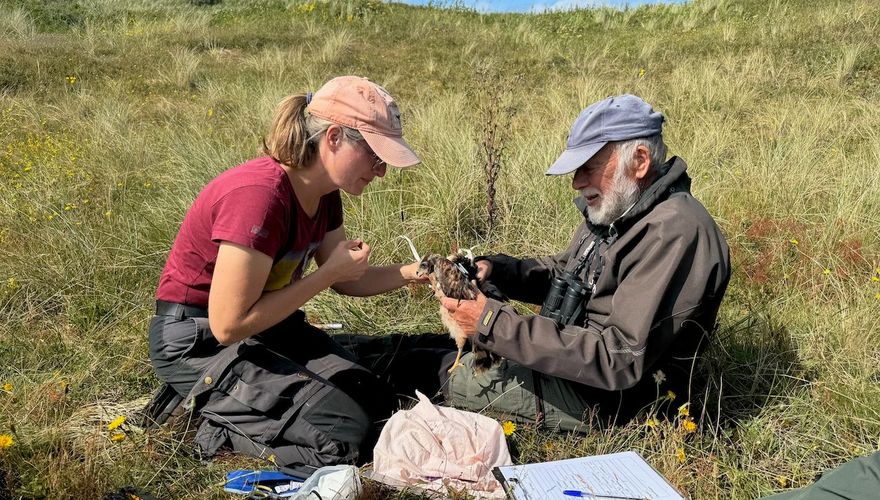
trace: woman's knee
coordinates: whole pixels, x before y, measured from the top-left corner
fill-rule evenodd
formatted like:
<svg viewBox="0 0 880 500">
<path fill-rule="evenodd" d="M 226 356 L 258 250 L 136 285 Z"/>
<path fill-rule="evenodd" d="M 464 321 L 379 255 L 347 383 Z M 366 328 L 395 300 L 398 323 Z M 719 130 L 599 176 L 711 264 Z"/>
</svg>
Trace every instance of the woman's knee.
<svg viewBox="0 0 880 500">
<path fill-rule="evenodd" d="M 294 421 L 285 436 L 291 442 L 311 442 L 322 456 L 329 462 L 340 463 L 344 462 L 351 463 L 357 461 L 365 444 L 371 439 L 374 427 L 374 423 L 363 407 L 343 391 L 337 389 L 330 392 L 316 402 L 309 404 L 299 417 Z"/>
</svg>

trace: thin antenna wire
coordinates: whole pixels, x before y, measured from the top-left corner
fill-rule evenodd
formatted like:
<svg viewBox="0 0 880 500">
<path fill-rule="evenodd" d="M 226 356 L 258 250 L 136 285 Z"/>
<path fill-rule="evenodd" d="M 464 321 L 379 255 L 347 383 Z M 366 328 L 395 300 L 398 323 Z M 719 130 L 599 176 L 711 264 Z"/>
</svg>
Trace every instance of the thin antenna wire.
<svg viewBox="0 0 880 500">
<path fill-rule="evenodd" d="M 415 246 L 410 238 L 404 235 L 400 235 L 398 238 L 406 241 L 413 255 L 416 262 L 420 262 L 422 259 L 419 254 Z"/>
</svg>

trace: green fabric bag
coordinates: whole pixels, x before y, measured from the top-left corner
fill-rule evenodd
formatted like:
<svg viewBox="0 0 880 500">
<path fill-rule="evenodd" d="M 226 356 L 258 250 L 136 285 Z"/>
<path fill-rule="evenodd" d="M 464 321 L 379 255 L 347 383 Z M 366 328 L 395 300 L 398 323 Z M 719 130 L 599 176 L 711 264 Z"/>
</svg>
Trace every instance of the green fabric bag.
<svg viewBox="0 0 880 500">
<path fill-rule="evenodd" d="M 799 489 L 769 496 L 764 499 L 781 500 L 800 500 L 865 499 L 880 498 L 880 452 L 876 452 L 871 455 L 855 459 L 825 473 L 813 484 Z"/>
</svg>

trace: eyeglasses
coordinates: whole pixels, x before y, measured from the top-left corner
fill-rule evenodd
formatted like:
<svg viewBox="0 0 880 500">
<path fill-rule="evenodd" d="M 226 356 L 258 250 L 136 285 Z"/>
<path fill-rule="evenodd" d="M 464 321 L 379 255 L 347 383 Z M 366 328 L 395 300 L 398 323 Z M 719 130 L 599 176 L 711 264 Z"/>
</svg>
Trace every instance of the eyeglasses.
<svg viewBox="0 0 880 500">
<path fill-rule="evenodd" d="M 372 160 L 371 171 L 375 174 L 379 175 L 386 166 L 385 161 L 380 158 L 370 147 L 366 141 L 367 140 L 357 141 L 364 146 L 363 147 L 370 156 Z"/>
</svg>

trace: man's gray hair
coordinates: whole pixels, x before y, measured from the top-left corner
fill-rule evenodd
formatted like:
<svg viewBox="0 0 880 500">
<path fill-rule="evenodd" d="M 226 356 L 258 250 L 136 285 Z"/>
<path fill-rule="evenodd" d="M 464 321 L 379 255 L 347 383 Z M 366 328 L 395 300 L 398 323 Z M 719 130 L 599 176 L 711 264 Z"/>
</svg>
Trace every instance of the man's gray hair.
<svg viewBox="0 0 880 500">
<path fill-rule="evenodd" d="M 660 133 L 656 135 L 617 142 L 617 148 L 619 165 L 628 168 L 632 163 L 633 154 L 637 147 L 641 145 L 647 147 L 650 153 L 651 161 L 650 169 L 655 170 L 666 161 L 667 148 Z"/>
</svg>

